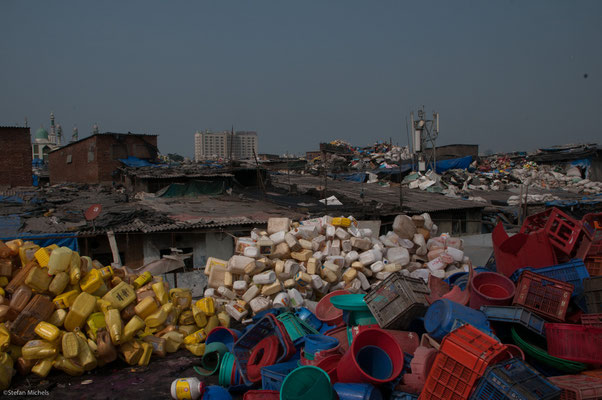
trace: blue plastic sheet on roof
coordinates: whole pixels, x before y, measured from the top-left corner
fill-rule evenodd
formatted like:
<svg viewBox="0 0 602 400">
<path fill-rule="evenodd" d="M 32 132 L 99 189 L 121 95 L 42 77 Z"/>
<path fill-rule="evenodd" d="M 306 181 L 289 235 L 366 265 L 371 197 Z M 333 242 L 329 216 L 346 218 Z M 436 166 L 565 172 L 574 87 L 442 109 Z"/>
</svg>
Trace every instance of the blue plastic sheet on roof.
<svg viewBox="0 0 602 400">
<path fill-rule="evenodd" d="M 129 167 L 139 167 L 152 166 L 156 166 L 156 164 L 153 164 L 145 160 L 136 157 L 130 156 L 128 158 L 124 159 L 119 159 L 119 161 Z"/>
<path fill-rule="evenodd" d="M 436 173 L 440 174 L 448 170 L 455 169 L 467 169 L 473 161 L 472 156 L 466 156 L 466 157 L 437 161 L 435 171 Z"/>
<path fill-rule="evenodd" d="M 4 196 L 0 195 L 0 202 L 15 203 L 23 204 L 25 203 L 24 199 L 21 198 L 17 196 Z"/>
<path fill-rule="evenodd" d="M 41 247 L 45 247 L 53 244 L 70 248 L 71 250 L 79 252 L 79 247 L 77 237 L 75 233 L 62 233 L 60 234 L 32 234 L 20 235 L 8 237 L 1 237 L 0 240 L 6 241 L 16 239 L 21 239 L 24 241 L 31 241 L 40 246 Z"/>
</svg>

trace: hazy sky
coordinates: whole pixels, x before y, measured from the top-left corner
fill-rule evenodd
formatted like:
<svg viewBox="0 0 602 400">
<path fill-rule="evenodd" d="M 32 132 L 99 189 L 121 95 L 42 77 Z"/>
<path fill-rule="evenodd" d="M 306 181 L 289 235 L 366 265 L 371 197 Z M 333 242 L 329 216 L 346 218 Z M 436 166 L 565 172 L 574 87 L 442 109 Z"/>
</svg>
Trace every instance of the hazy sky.
<svg viewBox="0 0 602 400">
<path fill-rule="evenodd" d="M 206 129 L 256 130 L 259 135 L 259 152 L 298 153 L 318 148 L 319 142 L 340 138 L 359 146 L 390 138 L 406 145 L 405 121 L 410 111 L 423 104 L 427 112 L 438 111 L 441 116 L 439 144 L 478 143 L 483 151 L 531 150 L 548 145 L 602 140 L 602 1 L 348 1 L 247 1 L 0 1 L 0 9 L 0 125 L 22 124 L 26 116 L 33 132 L 42 124 L 48 129 L 51 110 L 69 138 L 73 126 L 78 125 L 81 137 L 89 135 L 95 121 L 103 131 L 159 134 L 159 151 L 193 156 L 193 132 Z"/>
</svg>

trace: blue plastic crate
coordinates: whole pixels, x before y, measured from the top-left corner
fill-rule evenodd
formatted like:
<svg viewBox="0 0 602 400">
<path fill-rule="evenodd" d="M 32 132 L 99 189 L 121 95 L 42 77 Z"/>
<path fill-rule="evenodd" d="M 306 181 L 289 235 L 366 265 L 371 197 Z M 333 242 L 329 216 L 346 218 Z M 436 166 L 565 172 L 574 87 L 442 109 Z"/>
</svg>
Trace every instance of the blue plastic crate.
<svg viewBox="0 0 602 400">
<path fill-rule="evenodd" d="M 289 338 L 286 332 L 282 332 L 276 318 L 273 314 L 266 314 L 263 318 L 256 323 L 237 340 L 233 345 L 232 352 L 236 359 L 236 364 L 243 380 L 246 385 L 251 385 L 252 383 L 249 379 L 247 373 L 247 365 L 252 352 L 255 346 L 263 339 L 269 336 L 276 335 L 278 338 L 282 349 L 286 349 Z M 284 362 L 290 355 L 283 351 L 276 363 Z"/>
<path fill-rule="evenodd" d="M 261 368 L 262 386 L 262 390 L 273 390 L 280 391 L 280 388 L 286 376 L 292 371 L 298 367 L 298 360 L 296 358 L 295 360 L 264 367 Z"/>
<path fill-rule="evenodd" d="M 470 399 L 473 400 L 502 400 L 506 399 L 519 400 L 544 400 L 559 399 L 561 390 L 546 379 L 536 371 L 525 364 L 518 358 L 513 358 L 488 368 L 483 376 L 479 381 Z"/>
<path fill-rule="evenodd" d="M 520 324 L 535 333 L 545 338 L 546 335 L 545 330 L 545 326 L 546 320 L 534 313 L 521 307 L 513 306 L 483 306 L 479 309 L 487 316 L 488 320 L 493 321 L 512 323 Z"/>
<path fill-rule="evenodd" d="M 584 291 L 583 280 L 590 277 L 589 273 L 582 259 L 574 259 L 566 263 L 540 268 L 525 267 L 518 270 L 513 273 L 510 278 L 512 280 L 516 283 L 523 271 L 528 270 L 541 275 L 554 279 L 573 284 L 574 286 L 574 290 L 572 296 L 573 301 L 584 311 L 587 311 L 584 295 Z"/>
<path fill-rule="evenodd" d="M 398 391 L 393 391 L 390 398 L 392 400 L 413 400 L 418 399 L 418 395 L 416 395 L 404 392 Z"/>
</svg>

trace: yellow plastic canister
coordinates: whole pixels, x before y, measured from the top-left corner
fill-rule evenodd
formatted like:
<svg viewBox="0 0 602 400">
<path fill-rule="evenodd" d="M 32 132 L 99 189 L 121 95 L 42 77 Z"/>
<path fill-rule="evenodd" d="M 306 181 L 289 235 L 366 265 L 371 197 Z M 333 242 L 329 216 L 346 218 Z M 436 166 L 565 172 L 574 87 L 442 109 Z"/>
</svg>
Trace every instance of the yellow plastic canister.
<svg viewBox="0 0 602 400">
<path fill-rule="evenodd" d="M 165 303 L 169 302 L 169 297 L 165 288 L 165 284 L 162 282 L 158 282 L 151 285 L 152 289 L 155 294 L 156 297 L 162 305 L 167 304 Z"/>
<path fill-rule="evenodd" d="M 140 275 L 134 280 L 133 285 L 135 289 L 137 289 L 143 286 L 152 280 L 152 275 L 150 272 L 146 271 Z"/>
<path fill-rule="evenodd" d="M 22 357 L 27 360 L 37 359 L 41 359 L 53 356 L 57 354 L 57 348 L 55 344 L 48 342 L 44 340 L 29 340 L 22 348 Z"/>
<path fill-rule="evenodd" d="M 191 307 L 195 324 L 200 328 L 204 328 L 207 324 L 207 318 L 206 314 L 197 307 L 194 303 Z"/>
<path fill-rule="evenodd" d="M 140 360 L 144 352 L 141 342 L 135 340 L 131 340 L 121 345 L 119 349 L 122 354 L 125 361 L 130 365 L 136 365 Z"/>
<path fill-rule="evenodd" d="M 51 281 L 47 290 L 56 296 L 63 292 L 69 283 L 69 275 L 65 272 L 58 272 Z"/>
<path fill-rule="evenodd" d="M 109 309 L 105 315 L 105 319 L 107 328 L 110 334 L 112 343 L 116 345 L 121 343 L 123 331 L 123 323 L 118 309 Z"/>
<path fill-rule="evenodd" d="M 12 379 L 14 368 L 14 363 L 12 358 L 6 353 L 0 351 L 0 390 L 5 390 L 9 388 Z"/>
<path fill-rule="evenodd" d="M 35 259 L 37 260 L 39 265 L 42 267 L 47 267 L 49 262 L 50 254 L 49 250 L 46 248 L 39 248 L 34 254 Z"/>
<path fill-rule="evenodd" d="M 230 326 L 231 318 L 229 314 L 227 312 L 223 311 L 221 312 L 219 312 L 217 316 L 220 323 L 220 326 L 228 328 Z"/>
<path fill-rule="evenodd" d="M 205 329 L 206 332 L 210 332 L 216 327 L 220 326 L 220 323 L 218 317 L 215 315 L 214 315 L 210 317 L 209 316 L 207 324 L 204 329 Z"/>
<path fill-rule="evenodd" d="M 102 285 L 103 281 L 98 270 L 94 269 L 90 269 L 87 274 L 83 276 L 83 277 L 80 281 L 80 286 L 82 291 L 89 293 L 93 293 L 97 291 L 100 287 Z"/>
<path fill-rule="evenodd" d="M 47 357 L 43 359 L 38 360 L 36 364 L 34 366 L 31 371 L 32 372 L 38 376 L 43 378 L 47 376 L 52 368 L 56 355 L 52 355 L 54 356 Z"/>
<path fill-rule="evenodd" d="M 159 308 L 156 301 L 153 297 L 146 297 L 135 306 L 135 311 L 138 316 L 143 319 L 156 312 Z"/>
<path fill-rule="evenodd" d="M 351 220 L 348 218 L 336 217 L 338 218 L 333 218 L 332 223 L 333 226 L 349 227 L 351 224 Z"/>
<path fill-rule="evenodd" d="M 187 344 L 186 343 L 185 348 L 193 354 L 200 357 L 204 354 L 206 344 L 204 343 L 195 343 L 193 344 Z"/>
<path fill-rule="evenodd" d="M 77 252 L 72 252 L 69 269 L 70 284 L 74 285 L 78 283 L 81 278 L 81 258 Z"/>
<path fill-rule="evenodd" d="M 78 338 L 76 334 L 72 332 L 68 332 L 63 335 L 62 340 L 62 351 L 63 355 L 67 358 L 73 358 L 78 356 L 79 352 L 79 342 Z"/>
<path fill-rule="evenodd" d="M 49 257 L 48 266 L 48 271 L 51 275 L 55 275 L 56 273 L 65 271 L 69 268 L 72 255 L 73 251 L 67 247 L 60 247 L 59 249 L 53 250 Z"/>
<path fill-rule="evenodd" d="M 134 288 L 130 285 L 125 282 L 121 282 L 107 293 L 107 294 L 103 296 L 103 300 L 110 302 L 113 307 L 119 310 L 121 310 L 136 300 L 136 294 Z"/>
<path fill-rule="evenodd" d="M 109 289 L 107 286 L 106 282 L 103 280 L 102 279 L 100 287 L 94 292 L 91 294 L 97 297 L 102 297 L 108 293 Z"/>
<path fill-rule="evenodd" d="M 10 333 L 8 329 L 4 323 L 0 324 L 0 351 L 6 351 L 10 344 Z"/>
<path fill-rule="evenodd" d="M 74 302 L 79 295 L 81 293 L 76 290 L 70 290 L 70 291 L 60 294 L 53 299 L 54 306 L 58 309 L 62 309 L 69 308 Z"/>
<path fill-rule="evenodd" d="M 27 276 L 25 280 L 25 284 L 31 288 L 39 292 L 43 292 L 47 291 L 53 277 L 47 273 L 47 270 L 37 267 L 33 267 Z"/>
<path fill-rule="evenodd" d="M 77 360 L 82 367 L 85 371 L 89 371 L 95 368 L 98 364 L 97 360 L 89 346 L 86 340 L 78 336 L 77 338 L 79 342 L 79 348 L 80 350 L 78 355 Z"/>
<path fill-rule="evenodd" d="M 177 325 L 177 330 L 185 336 L 187 336 L 195 332 L 199 329 L 196 325 L 179 325 L 178 327 Z"/>
<path fill-rule="evenodd" d="M 9 281 L 8 277 L 4 276 L 0 276 L 0 287 L 3 288 L 8 285 Z M 4 290 L 3 291 L 4 293 Z"/>
<path fill-rule="evenodd" d="M 208 316 L 211 316 L 215 314 L 215 302 L 213 298 L 211 297 L 206 297 L 199 300 L 195 303 L 196 306 Z"/>
<path fill-rule="evenodd" d="M 106 327 L 105 315 L 101 312 L 96 312 L 91 314 L 88 318 L 86 322 L 88 335 L 95 340 L 96 338 L 96 334 L 98 329 Z"/>
<path fill-rule="evenodd" d="M 123 329 L 122 342 L 126 342 L 132 339 L 138 331 L 145 329 L 145 323 L 143 319 L 136 315 L 130 319 Z"/>
<path fill-rule="evenodd" d="M 50 317 L 47 322 L 59 328 L 63 326 L 66 316 L 68 312 L 64 309 L 56 309 Z"/>
<path fill-rule="evenodd" d="M 205 341 L 207 337 L 207 335 L 204 329 L 200 329 L 189 335 L 184 338 L 184 344 L 189 344 L 200 343 Z"/>
<path fill-rule="evenodd" d="M 179 332 L 175 331 L 170 331 L 160 337 L 166 340 L 166 352 L 171 353 L 176 352 L 183 343 L 184 339 L 183 335 Z"/>
<path fill-rule="evenodd" d="M 181 325 L 190 325 L 195 323 L 195 318 L 194 320 L 193 312 L 190 310 L 184 310 L 179 316 L 178 323 Z"/>
<path fill-rule="evenodd" d="M 97 309 L 99 309 L 105 315 L 108 310 L 113 308 L 110 302 L 107 301 L 99 298 L 98 300 L 97 298 Z"/>
<path fill-rule="evenodd" d="M 191 293 L 189 289 L 175 288 L 170 290 L 170 296 L 173 304 L 182 307 L 183 310 L 189 308 L 192 302 L 192 297 Z"/>
<path fill-rule="evenodd" d="M 145 320 L 146 325 L 151 328 L 155 328 L 163 324 L 167 317 L 168 311 L 171 311 L 172 307 L 165 307 L 172 304 L 168 303 L 160 308 L 155 312 L 148 316 Z"/>
<path fill-rule="evenodd" d="M 77 328 L 81 328 L 90 314 L 92 313 L 96 305 L 96 298 L 90 294 L 85 292 L 82 292 L 77 296 L 70 309 L 65 319 L 64 328 L 68 331 L 72 331 Z"/>
<path fill-rule="evenodd" d="M 143 351 L 139 361 L 138 360 L 138 365 L 141 366 L 145 366 L 149 364 L 153 349 L 153 347 L 150 343 L 142 342 L 141 344 Z"/>
<path fill-rule="evenodd" d="M 31 260 L 36 259 L 35 254 L 40 248 L 40 247 L 32 242 L 25 242 L 19 249 L 19 256 L 22 265 L 27 265 Z"/>
<path fill-rule="evenodd" d="M 112 278 L 114 274 L 113 268 L 111 266 L 107 266 L 98 270 L 103 280 L 108 280 Z"/>
<path fill-rule="evenodd" d="M 47 322 L 41 321 L 36 326 L 34 330 L 36 334 L 46 341 L 50 342 L 54 342 L 58 338 L 60 334 L 60 329 L 55 326 Z"/>
<path fill-rule="evenodd" d="M 66 373 L 71 376 L 80 376 L 85 372 L 82 366 L 76 361 L 72 359 L 69 359 L 59 354 L 55 359 L 53 365 L 56 369 L 58 369 Z"/>
</svg>

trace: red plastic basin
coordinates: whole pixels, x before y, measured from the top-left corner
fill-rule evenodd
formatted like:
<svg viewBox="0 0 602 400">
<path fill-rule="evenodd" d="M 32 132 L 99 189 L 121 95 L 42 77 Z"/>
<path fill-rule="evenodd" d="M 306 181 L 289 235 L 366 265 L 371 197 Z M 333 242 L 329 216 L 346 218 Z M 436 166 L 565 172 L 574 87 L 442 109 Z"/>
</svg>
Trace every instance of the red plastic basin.
<svg viewBox="0 0 602 400">
<path fill-rule="evenodd" d="M 330 298 L 339 295 L 350 294 L 350 292 L 346 290 L 338 290 L 328 294 L 321 299 L 318 303 L 316 307 L 316 313 L 317 318 L 329 325 L 343 325 L 343 311 L 333 306 L 331 302 L 330 303 Z"/>
<path fill-rule="evenodd" d="M 469 306 L 474 309 L 479 309 L 484 305 L 494 305 L 499 306 L 510 305 L 514 297 L 516 289 L 514 283 L 508 278 L 500 274 L 492 272 L 483 272 L 473 276 L 472 280 L 468 283 L 471 285 L 471 292 Z"/>
</svg>

